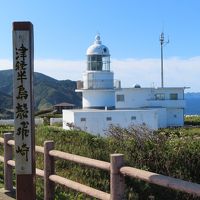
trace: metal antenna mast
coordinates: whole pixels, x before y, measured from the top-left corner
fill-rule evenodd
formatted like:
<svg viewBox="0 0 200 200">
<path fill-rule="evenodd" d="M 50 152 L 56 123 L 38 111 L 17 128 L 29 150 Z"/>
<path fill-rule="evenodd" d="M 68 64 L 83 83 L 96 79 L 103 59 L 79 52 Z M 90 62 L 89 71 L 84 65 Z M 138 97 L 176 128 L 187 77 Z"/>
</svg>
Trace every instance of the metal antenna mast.
<svg viewBox="0 0 200 200">
<path fill-rule="evenodd" d="M 164 87 L 163 72 L 163 46 L 164 44 L 168 44 L 169 43 L 169 39 L 167 42 L 165 42 L 164 37 L 164 33 L 162 32 L 160 36 L 161 51 L 161 87 L 163 88 Z"/>
</svg>

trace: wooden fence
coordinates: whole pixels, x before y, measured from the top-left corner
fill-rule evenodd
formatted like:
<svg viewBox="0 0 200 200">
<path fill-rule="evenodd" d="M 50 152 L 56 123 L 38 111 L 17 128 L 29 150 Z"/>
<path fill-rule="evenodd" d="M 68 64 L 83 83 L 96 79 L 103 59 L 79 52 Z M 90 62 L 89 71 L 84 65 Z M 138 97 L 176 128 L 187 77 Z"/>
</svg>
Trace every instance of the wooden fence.
<svg viewBox="0 0 200 200">
<path fill-rule="evenodd" d="M 176 190 L 184 192 L 189 193 L 195 196 L 200 196 L 200 184 L 193 183 L 155 173 L 134 168 L 125 166 L 124 165 L 123 154 L 111 154 L 110 159 L 110 163 L 80 156 L 63 152 L 62 151 L 54 150 L 54 141 L 44 141 L 44 147 L 36 146 L 36 152 L 44 154 L 44 170 L 36 169 L 36 175 L 42 177 L 44 180 L 44 200 L 54 200 L 54 191 L 55 183 L 59 184 L 72 189 L 86 194 L 92 197 L 104 200 L 120 200 L 124 199 L 124 192 L 125 188 L 124 180 L 124 176 L 128 176 L 139 179 L 144 181 Z M 84 165 L 108 171 L 110 172 L 110 194 L 90 187 L 73 181 L 57 175 L 55 173 L 54 162 L 55 158 L 63 159 Z M 4 156 L 0 156 L 0 162 L 4 162 L 4 186 L 6 190 L 13 190 L 13 167 L 15 167 L 15 161 L 11 159 L 13 158 L 12 151 L 13 153 L 14 140 L 12 140 L 13 134 L 9 133 L 5 133 L 4 138 L 0 138 L 0 144 L 4 145 Z"/>
</svg>

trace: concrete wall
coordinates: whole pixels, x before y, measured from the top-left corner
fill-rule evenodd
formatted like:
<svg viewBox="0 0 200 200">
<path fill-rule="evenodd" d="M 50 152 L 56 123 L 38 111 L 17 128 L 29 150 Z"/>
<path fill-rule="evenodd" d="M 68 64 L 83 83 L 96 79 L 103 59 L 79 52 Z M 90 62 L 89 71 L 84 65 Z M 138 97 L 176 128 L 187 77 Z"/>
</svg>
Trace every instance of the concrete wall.
<svg viewBox="0 0 200 200">
<path fill-rule="evenodd" d="M 4 120 L 0 120 L 0 125 L 14 125 L 14 119 L 6 119 Z M 43 124 L 43 119 L 41 118 L 35 118 L 35 124 L 37 125 L 39 125 Z"/>
<path fill-rule="evenodd" d="M 65 123 L 72 123 L 77 127 L 78 127 L 82 130 L 95 134 L 105 135 L 104 134 L 105 132 L 111 124 L 115 125 L 119 125 L 120 127 L 124 127 L 126 128 L 131 125 L 140 125 L 144 123 L 148 127 L 155 130 L 158 129 L 158 111 L 149 109 L 150 110 L 110 110 L 106 111 L 100 110 L 90 111 L 92 110 L 78 111 L 74 111 L 64 110 L 63 113 L 63 128 L 66 129 L 71 129 L 65 125 L 67 124 Z"/>
<path fill-rule="evenodd" d="M 184 109 L 172 109 L 168 108 L 167 111 L 167 126 L 183 126 L 184 124 Z"/>
<path fill-rule="evenodd" d="M 129 108 L 136 108 L 147 107 L 148 105 L 148 100 L 153 98 L 153 94 L 151 92 L 151 88 L 146 88 L 148 89 L 142 88 L 124 88 L 126 89 L 116 90 L 115 97 L 115 104 L 116 108 L 122 109 Z M 117 95 L 124 95 L 124 101 L 117 101 Z"/>
<path fill-rule="evenodd" d="M 35 124 L 38 125 L 42 125 L 44 122 L 43 118 L 35 118 Z"/>
<path fill-rule="evenodd" d="M 185 100 L 150 100 L 149 102 L 149 106 L 152 107 L 158 107 L 173 108 L 184 108 L 186 107 L 186 103 Z"/>
<path fill-rule="evenodd" d="M 113 72 L 107 71 L 86 71 L 83 75 L 83 88 L 86 89 L 113 89 L 114 85 L 114 83 L 113 79 L 114 75 Z"/>
<path fill-rule="evenodd" d="M 63 129 L 70 130 L 71 128 L 67 125 L 72 123 L 73 125 L 74 123 L 74 111 L 72 110 L 63 110 L 63 120 L 62 118 L 63 124 Z"/>
<path fill-rule="evenodd" d="M 82 105 L 83 103 L 83 108 L 96 107 L 111 107 L 115 106 L 115 95 L 114 90 L 84 90 L 82 94 L 83 94 L 82 101 L 83 99 Z"/>
<path fill-rule="evenodd" d="M 158 119 L 158 128 L 166 128 L 167 126 L 167 113 L 166 108 L 157 108 L 156 111 L 157 109 Z"/>
<path fill-rule="evenodd" d="M 155 93 L 164 93 L 165 95 L 165 99 L 168 100 L 170 99 L 170 94 L 175 93 L 179 94 L 178 95 L 178 99 L 181 100 L 185 99 L 184 98 L 184 88 L 157 88 L 155 91 Z"/>
<path fill-rule="evenodd" d="M 53 125 L 59 123 L 63 123 L 63 118 L 50 118 L 50 125 Z"/>
<path fill-rule="evenodd" d="M 183 108 L 185 107 L 184 94 L 184 89 L 182 88 L 123 88 L 125 89 L 118 90 L 116 91 L 115 98 L 116 103 L 115 101 L 116 108 L 122 109 L 129 108 L 153 107 L 166 107 Z M 122 102 L 118 102 L 117 99 L 117 95 L 124 95 L 124 101 Z M 160 100 L 156 99 L 156 94 L 164 94 L 164 100 Z M 171 100 L 170 98 L 170 94 L 175 94 L 179 95 L 177 100 Z"/>
<path fill-rule="evenodd" d="M 14 125 L 14 119 L 7 119 L 3 120 L 4 119 L 0 120 L 0 125 Z"/>
</svg>

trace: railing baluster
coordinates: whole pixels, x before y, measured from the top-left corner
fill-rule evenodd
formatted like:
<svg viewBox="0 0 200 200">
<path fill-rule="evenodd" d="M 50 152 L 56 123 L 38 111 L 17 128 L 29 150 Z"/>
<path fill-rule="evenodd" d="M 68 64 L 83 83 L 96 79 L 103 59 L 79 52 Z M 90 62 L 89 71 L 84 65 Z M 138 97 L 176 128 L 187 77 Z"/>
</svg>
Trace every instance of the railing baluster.
<svg viewBox="0 0 200 200">
<path fill-rule="evenodd" d="M 5 190 L 7 190 L 12 191 L 13 189 L 12 170 L 13 172 L 12 168 L 13 167 L 7 164 L 8 160 L 12 160 L 12 146 L 10 146 L 7 142 L 12 139 L 13 135 L 12 133 L 5 133 L 4 136 L 4 184 Z"/>
<path fill-rule="evenodd" d="M 54 157 L 53 157 L 49 155 L 49 151 L 53 150 L 54 146 L 54 142 L 52 141 L 47 141 L 45 142 L 44 143 L 44 200 L 54 200 L 55 183 L 51 181 L 50 182 L 49 176 L 54 174 Z"/>
<path fill-rule="evenodd" d="M 44 153 L 44 171 L 39 169 L 36 170 L 38 176 L 44 177 L 44 200 L 53 200 L 55 195 L 55 183 L 57 183 L 80 192 L 82 192 L 90 196 L 102 199 L 117 200 L 121 200 L 125 199 L 125 189 L 124 176 L 128 176 L 130 177 L 139 179 L 149 183 L 151 183 L 179 191 L 185 192 L 191 194 L 195 196 L 200 196 L 200 184 L 190 182 L 151 172 L 126 166 L 124 164 L 123 154 L 111 154 L 110 159 L 110 163 L 80 156 L 59 151 L 54 149 L 54 141 L 46 141 L 44 144 L 44 148 L 36 145 L 36 152 Z M 66 178 L 55 175 L 54 162 L 55 158 L 58 158 L 70 161 L 84 165 L 110 171 L 110 194 L 81 184 L 67 179 Z M 2 155 L 0 158 L 0 162 L 4 162 L 4 179 L 5 189 L 11 191 L 13 190 L 12 172 L 12 168 L 15 167 L 15 163 L 12 159 L 12 146 L 14 146 L 14 142 L 12 139 L 13 133 L 4 133 L 4 139 L 0 137 L 0 144 L 4 144 L 4 158 Z"/>
<path fill-rule="evenodd" d="M 123 200 L 124 198 L 124 189 L 125 185 L 124 181 L 124 177 L 120 172 L 120 168 L 123 167 L 124 163 L 124 159 L 123 154 L 111 154 L 110 159 L 111 163 L 110 172 L 110 193 L 111 197 L 110 200 Z"/>
</svg>

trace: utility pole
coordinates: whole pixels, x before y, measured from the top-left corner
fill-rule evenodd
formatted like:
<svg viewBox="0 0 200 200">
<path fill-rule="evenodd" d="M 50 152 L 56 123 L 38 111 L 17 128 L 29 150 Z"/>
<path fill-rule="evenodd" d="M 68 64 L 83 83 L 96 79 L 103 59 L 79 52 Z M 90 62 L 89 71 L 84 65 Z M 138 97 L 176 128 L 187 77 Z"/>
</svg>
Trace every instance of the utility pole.
<svg viewBox="0 0 200 200">
<path fill-rule="evenodd" d="M 164 83 L 163 70 L 163 48 L 164 44 L 168 44 L 169 43 L 169 39 L 167 42 L 165 42 L 164 37 L 164 33 L 162 32 L 160 36 L 160 40 L 161 50 L 161 87 L 163 88 L 164 87 Z"/>
</svg>

